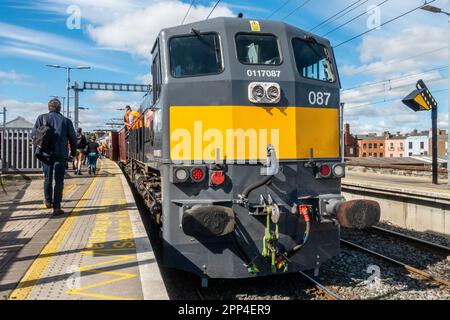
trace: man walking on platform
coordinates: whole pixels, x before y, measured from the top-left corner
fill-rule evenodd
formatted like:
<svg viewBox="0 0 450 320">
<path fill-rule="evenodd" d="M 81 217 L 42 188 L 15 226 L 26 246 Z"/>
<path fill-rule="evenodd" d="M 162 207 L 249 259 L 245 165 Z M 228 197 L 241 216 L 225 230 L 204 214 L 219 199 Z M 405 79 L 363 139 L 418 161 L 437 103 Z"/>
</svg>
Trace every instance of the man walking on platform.
<svg viewBox="0 0 450 320">
<path fill-rule="evenodd" d="M 67 163 L 72 160 L 76 154 L 77 148 L 77 140 L 72 121 L 61 114 L 61 102 L 57 99 L 49 100 L 47 114 L 40 115 L 37 119 L 32 131 L 32 135 L 36 148 L 36 156 L 42 163 L 44 175 L 44 186 L 45 204 L 47 208 L 53 208 L 53 215 L 57 216 L 65 214 L 61 207 L 64 185 L 64 177 Z M 56 181 L 53 190 L 53 177 Z M 70 158 L 68 147 L 70 142 Z"/>
</svg>

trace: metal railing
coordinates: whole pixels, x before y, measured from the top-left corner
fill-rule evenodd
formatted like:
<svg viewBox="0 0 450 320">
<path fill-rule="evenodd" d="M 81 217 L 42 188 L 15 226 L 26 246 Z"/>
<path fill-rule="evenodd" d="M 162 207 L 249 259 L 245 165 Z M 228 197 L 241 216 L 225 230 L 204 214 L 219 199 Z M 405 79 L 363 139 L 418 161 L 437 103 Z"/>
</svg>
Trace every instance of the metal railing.
<svg viewBox="0 0 450 320">
<path fill-rule="evenodd" d="M 40 163 L 34 156 L 35 147 L 32 143 L 31 133 L 31 129 L 10 128 L 10 129 L 6 128 L 5 134 L 2 130 L 0 133 L 1 149 L 0 155 L 1 159 L 0 163 L 4 164 L 4 169 L 2 166 L 2 172 L 29 171 L 38 171 L 41 167 Z"/>
</svg>

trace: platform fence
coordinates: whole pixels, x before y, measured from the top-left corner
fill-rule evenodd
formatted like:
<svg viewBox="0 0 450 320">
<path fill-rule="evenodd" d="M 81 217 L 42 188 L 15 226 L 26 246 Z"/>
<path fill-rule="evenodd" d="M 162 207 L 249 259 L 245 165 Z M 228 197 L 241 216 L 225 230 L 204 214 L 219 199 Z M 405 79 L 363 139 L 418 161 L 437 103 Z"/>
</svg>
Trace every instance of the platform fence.
<svg viewBox="0 0 450 320">
<path fill-rule="evenodd" d="M 1 159 L 0 160 L 2 172 L 27 172 L 40 171 L 41 167 L 41 163 L 34 157 L 35 148 L 32 142 L 31 133 L 31 129 L 11 128 L 10 129 L 6 128 L 5 131 L 0 131 L 0 155 Z"/>
</svg>

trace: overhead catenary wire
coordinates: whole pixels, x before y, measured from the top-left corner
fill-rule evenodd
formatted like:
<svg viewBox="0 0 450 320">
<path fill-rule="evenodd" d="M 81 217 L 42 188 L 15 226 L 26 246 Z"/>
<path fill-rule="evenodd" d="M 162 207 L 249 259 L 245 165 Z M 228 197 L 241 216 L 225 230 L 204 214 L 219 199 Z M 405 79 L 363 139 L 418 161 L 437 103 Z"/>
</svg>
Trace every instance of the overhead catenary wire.
<svg viewBox="0 0 450 320">
<path fill-rule="evenodd" d="M 297 11 L 307 5 L 311 0 L 307 0 L 303 2 L 288 14 L 281 19 L 281 21 L 284 21 L 285 20 Z"/>
<path fill-rule="evenodd" d="M 401 61 L 397 60 L 387 61 L 389 62 L 381 63 L 380 65 L 376 65 L 372 67 L 370 67 L 366 69 L 362 69 L 358 71 L 354 72 L 352 72 L 351 76 L 359 74 L 370 71 L 376 70 L 392 64 L 401 62 L 402 61 L 412 60 L 413 59 L 436 52 L 441 51 L 445 49 L 448 49 L 448 46 L 443 46 L 445 47 L 442 47 L 427 51 L 411 56 L 404 58 L 401 59 Z"/>
<path fill-rule="evenodd" d="M 280 6 L 276 9 L 270 14 L 265 18 L 268 19 L 275 15 L 277 13 L 282 9 L 291 1 L 293 0 L 288 0 L 286 1 Z"/>
<path fill-rule="evenodd" d="M 317 34 L 317 31 L 327 26 L 340 19 L 344 17 L 350 13 L 357 9 L 368 2 L 370 1 L 368 0 L 364 0 L 364 1 L 358 4 L 354 7 L 349 9 L 337 16 L 333 19 L 324 24 L 320 27 L 315 30 L 317 30 L 316 32 Z"/>
<path fill-rule="evenodd" d="M 411 82 L 410 84 L 408 84 L 392 87 L 386 88 L 386 86 L 383 88 L 378 89 L 374 91 L 370 91 L 370 94 L 373 95 L 384 93 L 386 97 L 386 92 L 390 92 L 405 88 L 411 88 L 412 86 Z M 441 77 L 437 77 L 439 78 L 427 79 L 427 82 L 428 84 L 436 82 L 443 82 L 447 80 L 447 78 Z M 350 100 L 354 100 L 354 98 L 350 98 Z M 363 99 L 359 99 L 360 101 Z"/>
<path fill-rule="evenodd" d="M 429 69 L 419 73 L 408 75 L 403 76 L 394 78 L 386 79 L 370 83 L 364 84 L 358 86 L 342 89 L 343 92 L 372 86 L 385 83 L 386 82 L 391 82 L 405 79 L 429 73 L 435 71 L 446 69 L 448 68 L 448 65 L 444 65 Z"/>
<path fill-rule="evenodd" d="M 183 25 L 191 9 L 192 8 L 195 1 L 196 0 L 192 0 L 188 9 L 181 23 Z"/>
<path fill-rule="evenodd" d="M 384 26 L 401 18 L 413 12 L 418 10 L 424 6 L 434 2 L 437 0 L 431 0 L 427 2 L 406 12 L 402 13 L 402 14 L 391 19 L 383 23 L 368 30 L 348 39 L 342 42 L 337 45 L 333 46 L 333 48 L 337 48 L 356 39 L 369 33 L 380 28 L 380 27 Z"/>
<path fill-rule="evenodd" d="M 354 17 L 342 24 L 332 29 L 323 35 L 323 37 L 325 37 L 334 32 L 340 29 L 346 25 L 367 14 L 367 10 Z M 374 7 L 372 8 L 376 8 L 380 7 L 384 4 L 390 0 L 384 0 L 384 1 L 380 3 Z"/>
<path fill-rule="evenodd" d="M 369 107 L 368 106 L 381 104 L 390 102 L 399 101 L 399 99 L 397 98 L 392 98 L 394 99 L 389 99 L 381 101 L 371 102 L 354 106 L 351 106 L 349 107 L 343 109 L 349 111 L 351 110 L 358 109 L 365 107 Z M 441 89 L 433 91 L 433 94 L 436 95 L 436 94 L 448 91 L 448 89 Z M 345 102 L 345 104 L 348 104 L 348 102 Z"/>
<path fill-rule="evenodd" d="M 212 13 L 213 13 L 220 2 L 222 0 L 217 0 L 215 4 L 210 12 L 206 18 L 206 20 L 208 20 Z"/>
<path fill-rule="evenodd" d="M 339 11 L 333 15 L 323 21 L 309 30 L 311 32 L 315 30 L 319 27 L 326 23 L 340 14 L 348 9 L 352 7 L 358 3 L 362 1 L 363 0 L 358 0 L 347 6 L 343 9 Z"/>
<path fill-rule="evenodd" d="M 406 88 L 412 88 L 413 84 L 409 83 L 411 84 L 407 84 L 393 87 L 391 85 L 388 89 L 386 86 L 383 88 L 378 89 L 374 91 L 370 91 L 369 95 L 380 95 L 384 93 L 386 99 L 386 93 Z M 428 79 L 427 82 L 428 84 L 438 82 L 443 82 L 447 80 L 447 78 L 440 77 L 438 78 Z M 364 101 L 364 100 L 360 98 L 359 101 Z M 350 98 L 349 100 L 355 100 L 351 98 Z"/>
</svg>

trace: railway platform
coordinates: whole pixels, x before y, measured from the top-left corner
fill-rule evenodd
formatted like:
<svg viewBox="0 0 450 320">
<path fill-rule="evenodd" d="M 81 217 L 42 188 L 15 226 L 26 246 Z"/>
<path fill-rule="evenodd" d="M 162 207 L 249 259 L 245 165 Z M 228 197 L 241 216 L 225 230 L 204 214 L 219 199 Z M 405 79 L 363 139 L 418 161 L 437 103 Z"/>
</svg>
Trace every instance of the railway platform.
<svg viewBox="0 0 450 320">
<path fill-rule="evenodd" d="M 377 201 L 381 207 L 381 220 L 392 223 L 400 227 L 406 228 L 420 232 L 431 232 L 447 236 L 450 235 L 450 188 L 447 184 L 447 180 L 441 179 L 438 185 L 431 185 L 431 177 L 424 177 L 404 176 L 363 172 L 354 172 L 348 171 L 345 179 L 342 180 L 342 185 L 343 195 L 349 200 L 363 198 Z"/>
<path fill-rule="evenodd" d="M 100 169 L 96 177 L 87 175 L 75 176 L 70 173 L 66 179 L 62 206 L 66 213 L 59 217 L 52 217 L 50 209 L 46 209 L 43 204 L 42 179 L 34 179 L 20 183 L 6 182 L 6 193 L 2 192 L 0 199 L 0 299 L 20 300 L 47 299 L 53 300 L 62 299 L 168 299 L 168 295 L 150 242 L 129 186 L 116 163 L 109 160 L 99 160 Z"/>
</svg>

